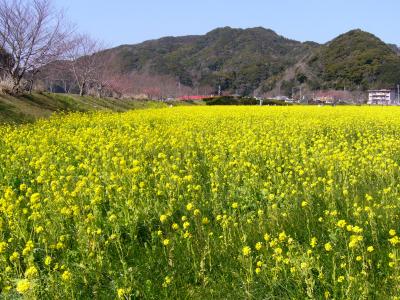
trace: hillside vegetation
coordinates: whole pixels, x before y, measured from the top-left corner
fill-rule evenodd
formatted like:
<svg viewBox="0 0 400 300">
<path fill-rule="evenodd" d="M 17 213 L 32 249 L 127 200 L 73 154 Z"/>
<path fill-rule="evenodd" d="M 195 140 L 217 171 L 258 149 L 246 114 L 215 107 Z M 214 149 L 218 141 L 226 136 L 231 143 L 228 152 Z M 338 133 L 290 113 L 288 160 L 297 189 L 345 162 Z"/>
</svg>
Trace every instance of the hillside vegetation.
<svg viewBox="0 0 400 300">
<path fill-rule="evenodd" d="M 223 90 L 229 90 L 244 94 L 250 94 L 254 89 L 258 88 L 263 81 L 277 75 L 297 62 L 304 54 L 309 52 L 315 45 L 311 43 L 302 43 L 282 37 L 273 31 L 259 27 L 247 29 L 235 29 L 227 27 L 216 29 L 202 36 L 168 37 L 157 40 L 149 41 L 136 45 L 125 45 L 106 51 L 111 57 L 111 69 L 117 72 L 146 72 L 153 74 L 169 75 L 174 78 L 178 78 L 181 83 L 188 86 L 221 86 Z"/>
<path fill-rule="evenodd" d="M 363 89 L 383 87 L 393 87 L 400 81 L 400 56 L 396 53 L 394 48 L 386 44 L 372 34 L 358 30 L 354 30 L 338 37 L 326 45 L 320 47 L 308 62 L 308 65 L 320 80 L 315 84 L 325 88 L 343 89 L 345 87 L 352 89 L 360 88 Z"/>
<path fill-rule="evenodd" d="M 262 27 L 243 29 L 225 27 L 216 29 L 204 35 L 177 37 L 167 37 L 134 45 L 125 45 L 105 51 L 110 57 L 110 70 L 123 74 L 134 73 L 154 75 L 167 75 L 185 85 L 192 87 L 211 86 L 217 91 L 219 84 L 224 91 L 249 95 L 254 92 L 263 93 L 279 88 L 282 93 L 290 94 L 293 87 L 302 85 L 306 88 L 313 89 L 338 88 L 338 89 L 363 90 L 376 87 L 393 87 L 400 79 L 400 66 L 399 49 L 396 45 L 386 44 L 372 34 L 358 30 L 352 30 L 323 45 L 312 42 L 303 43 L 280 36 L 273 31 Z"/>
<path fill-rule="evenodd" d="M 102 99 L 88 96 L 83 97 L 79 97 L 75 95 L 44 93 L 35 93 L 31 95 L 16 96 L 0 95 L 0 123 L 22 123 L 31 122 L 41 118 L 46 118 L 57 112 L 79 112 L 102 111 L 107 111 L 122 112 L 137 108 L 166 107 L 166 104 L 154 101 L 145 101 L 126 99 L 120 99 L 106 98 Z"/>
</svg>

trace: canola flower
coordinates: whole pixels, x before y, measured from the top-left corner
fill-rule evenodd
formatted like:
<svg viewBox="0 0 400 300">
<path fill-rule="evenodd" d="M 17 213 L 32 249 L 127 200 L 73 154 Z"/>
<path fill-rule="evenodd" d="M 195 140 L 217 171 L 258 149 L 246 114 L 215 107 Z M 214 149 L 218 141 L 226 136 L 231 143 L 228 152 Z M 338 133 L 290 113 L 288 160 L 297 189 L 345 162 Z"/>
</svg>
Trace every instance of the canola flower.
<svg viewBox="0 0 400 300">
<path fill-rule="evenodd" d="M 71 280 L 72 276 L 71 272 L 68 271 L 64 271 L 61 276 L 61 279 L 65 282 L 69 282 Z"/>
<path fill-rule="evenodd" d="M 190 107 L 137 111 L 120 114 L 105 113 L 60 115 L 27 126 L 0 125 L 0 298 L 67 299 L 119 298 L 124 299 L 178 299 L 182 298 L 215 299 L 273 298 L 316 299 L 397 299 L 400 282 L 400 242 L 398 221 L 400 180 L 400 109 L 395 107 Z"/>
<path fill-rule="evenodd" d="M 332 251 L 333 247 L 332 247 L 331 243 L 326 243 L 324 246 L 324 247 L 327 252 Z"/>
<path fill-rule="evenodd" d="M 24 294 L 28 292 L 32 287 L 32 285 L 30 281 L 26 279 L 23 279 L 18 281 L 16 287 L 16 291 L 21 294 Z"/>
<path fill-rule="evenodd" d="M 242 250 L 243 257 L 244 256 L 249 256 L 251 253 L 251 248 L 248 246 L 244 246 Z"/>
</svg>

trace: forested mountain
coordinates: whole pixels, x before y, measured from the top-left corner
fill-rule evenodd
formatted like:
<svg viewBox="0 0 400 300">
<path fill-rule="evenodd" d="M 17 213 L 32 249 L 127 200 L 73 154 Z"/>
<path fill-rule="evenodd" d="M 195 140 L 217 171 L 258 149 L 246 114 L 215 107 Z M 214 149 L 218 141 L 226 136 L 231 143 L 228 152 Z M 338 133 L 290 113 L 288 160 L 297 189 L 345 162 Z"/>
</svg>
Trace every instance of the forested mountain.
<svg viewBox="0 0 400 300">
<path fill-rule="evenodd" d="M 123 72 L 143 72 L 152 74 L 173 76 L 183 84 L 189 86 L 211 86 L 217 89 L 220 84 L 222 89 L 248 95 L 264 81 L 272 76 L 277 76 L 287 68 L 293 65 L 302 57 L 314 48 L 316 44 L 302 43 L 282 37 L 271 30 L 262 28 L 236 29 L 226 27 L 216 29 L 202 36 L 168 37 L 146 42 L 136 45 L 124 45 L 107 51 L 111 56 L 111 66 L 114 71 Z"/>
<path fill-rule="evenodd" d="M 400 82 L 400 57 L 398 54 L 398 48 L 393 45 L 388 45 L 372 34 L 358 30 L 354 30 L 340 36 L 316 50 L 308 62 L 308 66 L 319 80 L 312 83 L 316 87 L 340 89 L 346 88 L 351 89 L 363 89 L 383 87 L 387 88 L 392 87 Z"/>
<path fill-rule="evenodd" d="M 109 57 L 109 67 L 111 71 L 124 74 L 131 73 L 153 75 L 167 75 L 183 85 L 195 88 L 205 86 L 211 87 L 216 90 L 221 86 L 222 90 L 247 95 L 254 92 L 265 93 L 278 88 L 283 93 L 289 93 L 293 86 L 301 85 L 309 89 L 322 89 L 331 88 L 336 89 L 363 90 L 374 87 L 391 87 L 400 81 L 400 64 L 399 47 L 386 44 L 372 34 L 358 30 L 350 31 L 323 45 L 312 42 L 300 42 L 283 37 L 271 30 L 260 27 L 247 29 L 235 29 L 226 27 L 216 29 L 204 35 L 177 37 L 169 37 L 148 41 L 135 45 L 124 45 L 104 51 Z"/>
</svg>

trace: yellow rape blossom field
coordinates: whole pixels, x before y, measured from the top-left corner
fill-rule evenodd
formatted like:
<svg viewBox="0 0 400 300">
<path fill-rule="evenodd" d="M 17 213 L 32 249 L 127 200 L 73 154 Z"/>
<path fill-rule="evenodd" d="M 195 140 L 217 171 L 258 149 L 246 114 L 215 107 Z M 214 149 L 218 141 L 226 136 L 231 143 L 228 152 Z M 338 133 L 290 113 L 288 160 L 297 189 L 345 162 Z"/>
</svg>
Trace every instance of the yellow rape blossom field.
<svg viewBox="0 0 400 300">
<path fill-rule="evenodd" d="M 400 109 L 385 107 L 182 107 L 128 112 L 122 114 L 100 113 L 56 116 L 48 120 L 21 126 L 0 126 L 0 291 L 2 299 L 330 299 L 399 299 L 400 293 Z"/>
</svg>

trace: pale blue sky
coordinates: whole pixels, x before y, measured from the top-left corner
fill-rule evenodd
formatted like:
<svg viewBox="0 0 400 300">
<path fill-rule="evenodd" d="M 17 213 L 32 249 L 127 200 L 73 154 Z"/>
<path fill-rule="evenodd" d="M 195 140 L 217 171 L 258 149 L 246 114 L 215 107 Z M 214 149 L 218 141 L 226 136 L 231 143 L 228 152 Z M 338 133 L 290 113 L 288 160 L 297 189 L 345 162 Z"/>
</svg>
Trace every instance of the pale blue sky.
<svg viewBox="0 0 400 300">
<path fill-rule="evenodd" d="M 112 46 L 137 43 L 145 40 L 174 35 L 203 34 L 217 27 L 227 26 L 245 28 L 259 26 L 269 28 L 286 37 L 302 41 L 310 40 L 323 43 L 351 29 L 360 28 L 376 35 L 388 43 L 395 43 L 400 45 L 400 0 L 250 0 L 244 1 L 230 0 L 149 0 L 145 1 L 135 0 L 54 0 L 57 7 L 65 8 L 68 16 L 78 27 L 82 31 L 90 34 L 104 41 L 107 45 Z"/>
</svg>

